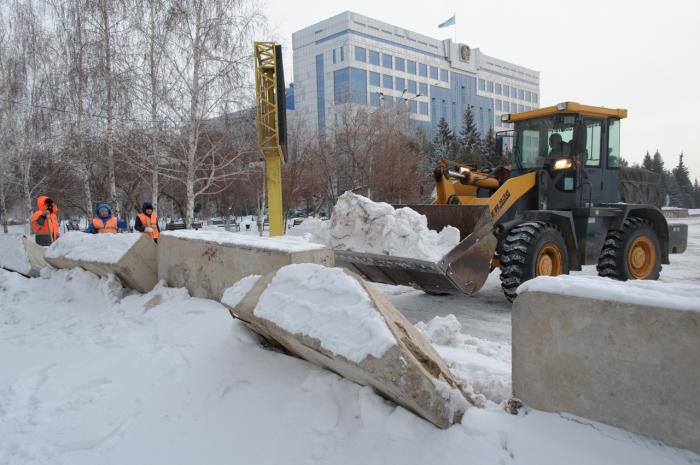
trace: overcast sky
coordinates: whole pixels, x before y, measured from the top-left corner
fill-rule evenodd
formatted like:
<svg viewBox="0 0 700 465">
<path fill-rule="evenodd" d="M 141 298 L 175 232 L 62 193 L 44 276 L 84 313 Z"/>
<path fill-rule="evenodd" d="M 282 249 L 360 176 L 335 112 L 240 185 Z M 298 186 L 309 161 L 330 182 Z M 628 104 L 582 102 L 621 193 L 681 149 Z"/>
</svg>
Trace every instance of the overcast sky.
<svg viewBox="0 0 700 465">
<path fill-rule="evenodd" d="M 691 179 L 700 178 L 700 118 L 695 117 L 700 111 L 700 0 L 635 1 L 627 0 L 535 0 L 465 1 L 452 0 L 406 1 L 382 0 L 265 0 L 264 6 L 274 37 L 285 46 L 285 74 L 288 81 L 292 78 L 291 34 L 295 31 L 347 10 L 355 12 L 439 39 L 453 37 L 453 28 L 438 29 L 437 25 L 456 12 L 457 40 L 492 56 L 541 71 L 541 105 L 546 106 L 567 100 L 589 104 L 628 109 L 628 116 L 622 126 L 622 155 L 631 162 L 640 161 L 648 149 L 651 154 L 659 148 L 668 168 L 676 165 L 681 150 L 691 171 Z"/>
</svg>

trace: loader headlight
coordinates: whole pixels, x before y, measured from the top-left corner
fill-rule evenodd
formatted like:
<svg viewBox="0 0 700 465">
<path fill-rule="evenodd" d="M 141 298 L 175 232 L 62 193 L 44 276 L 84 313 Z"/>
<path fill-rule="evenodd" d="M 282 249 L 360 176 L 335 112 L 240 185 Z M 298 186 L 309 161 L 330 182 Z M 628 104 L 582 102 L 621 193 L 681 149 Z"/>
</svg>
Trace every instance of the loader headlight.
<svg viewBox="0 0 700 465">
<path fill-rule="evenodd" d="M 555 161 L 553 168 L 555 170 L 561 170 L 570 169 L 573 165 L 572 160 L 567 158 L 563 158 Z"/>
<path fill-rule="evenodd" d="M 460 167 L 459 172 L 461 174 L 468 174 L 470 171 L 470 169 L 465 167 Z"/>
</svg>

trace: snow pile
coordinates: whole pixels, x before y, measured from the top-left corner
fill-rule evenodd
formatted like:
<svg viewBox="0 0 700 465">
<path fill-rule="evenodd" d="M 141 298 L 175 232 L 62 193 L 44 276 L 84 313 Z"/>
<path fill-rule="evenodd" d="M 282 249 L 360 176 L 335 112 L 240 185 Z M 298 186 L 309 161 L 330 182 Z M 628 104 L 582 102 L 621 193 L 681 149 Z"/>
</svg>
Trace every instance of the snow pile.
<svg viewBox="0 0 700 465">
<path fill-rule="evenodd" d="M 221 302 L 229 307 L 233 307 L 237 306 L 256 284 L 260 277 L 260 275 L 249 275 L 235 283 L 233 286 L 225 290 Z"/>
<path fill-rule="evenodd" d="M 185 289 L 172 289 L 159 285 L 147 294 L 132 294 L 120 299 L 108 279 L 101 279 L 81 269 L 45 271 L 42 279 L 27 279 L 15 273 L 0 271 L 0 463 L 75 465 L 146 463 L 177 465 L 198 463 L 313 464 L 462 464 L 466 463 L 529 465 L 633 463 L 639 465 L 698 464 L 700 457 L 623 431 L 570 415 L 529 411 L 513 417 L 495 405 L 467 410 L 462 423 L 444 431 L 376 395 L 371 388 L 360 386 L 312 364 L 265 350 L 241 322 L 231 318 L 225 307 L 213 301 L 189 297 Z M 444 347 L 456 356 L 463 349 Z"/>
<path fill-rule="evenodd" d="M 7 234 L 0 234 L 0 267 L 25 274 L 29 274 L 31 270 L 31 266 L 22 241 L 23 235 L 9 233 Z"/>
<path fill-rule="evenodd" d="M 291 230 L 291 234 L 304 234 L 312 241 L 324 243 L 335 249 L 367 253 L 413 258 L 436 262 L 459 243 L 461 237 L 457 228 L 448 226 L 439 232 L 428 229 L 426 217 L 407 207 L 395 209 L 389 204 L 381 202 L 374 202 L 367 198 L 348 191 L 340 196 L 333 210 L 330 223 L 310 218 L 306 220 L 298 227 Z"/>
<path fill-rule="evenodd" d="M 647 306 L 680 310 L 700 311 L 700 284 L 673 283 L 645 280 L 630 280 L 624 282 L 596 276 L 583 276 L 561 275 L 555 277 L 543 276 L 524 282 L 518 289 L 518 294 L 525 292 L 542 292 L 558 294 L 569 296 L 605 300 Z"/>
<path fill-rule="evenodd" d="M 238 233 L 228 232 L 224 230 L 217 231 L 209 230 L 180 230 L 163 232 L 162 235 L 180 238 L 206 241 L 215 243 L 221 245 L 230 245 L 246 247 L 254 247 L 260 249 L 287 252 L 299 252 L 313 250 L 323 249 L 324 245 L 309 242 L 301 238 L 285 236 L 275 237 L 263 237 L 252 235 Z"/>
<path fill-rule="evenodd" d="M 444 317 L 436 316 L 427 324 L 419 322 L 414 326 L 433 344 L 456 347 L 463 343 L 464 337 L 461 332 L 462 328 L 455 315 L 451 314 Z"/>
<path fill-rule="evenodd" d="M 88 234 L 76 231 L 70 231 L 60 236 L 58 240 L 51 245 L 46 252 L 45 257 L 50 258 L 63 258 L 76 261 L 80 260 L 103 263 L 118 263 L 122 258 L 143 235 L 139 233 L 97 234 Z"/>
<path fill-rule="evenodd" d="M 418 322 L 415 326 L 433 345 L 446 362 L 451 371 L 460 384 L 463 391 L 469 394 L 481 406 L 492 404 L 498 404 L 509 399 L 512 395 L 511 372 L 511 358 L 510 347 L 468 335 L 462 334 L 462 326 L 453 313 L 444 317 L 436 316 L 429 323 Z"/>
<path fill-rule="evenodd" d="M 383 317 L 374 307 L 369 297 L 358 281 L 339 268 L 330 268 L 315 264 L 308 263 L 287 265 L 279 270 L 261 296 L 254 311 L 255 315 L 274 323 L 281 328 L 291 333 L 304 335 L 317 339 L 322 348 L 360 364 L 369 354 L 378 359 L 389 349 L 397 344 Z"/>
</svg>

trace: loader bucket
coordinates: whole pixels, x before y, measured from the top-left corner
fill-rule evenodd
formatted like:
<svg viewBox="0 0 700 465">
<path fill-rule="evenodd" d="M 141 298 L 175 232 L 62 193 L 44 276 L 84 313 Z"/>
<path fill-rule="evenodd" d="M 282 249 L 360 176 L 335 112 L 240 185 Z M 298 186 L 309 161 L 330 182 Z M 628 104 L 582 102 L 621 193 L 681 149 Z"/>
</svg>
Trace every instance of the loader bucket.
<svg viewBox="0 0 700 465">
<path fill-rule="evenodd" d="M 433 262 L 409 258 L 335 250 L 336 264 L 347 268 L 360 274 L 369 281 L 397 285 L 405 285 L 420 289 L 430 293 L 471 294 L 479 290 L 483 285 L 490 271 L 490 264 L 496 248 L 497 240 L 493 233 L 493 226 L 490 213 L 486 206 L 444 205 L 406 205 L 427 217 L 429 229 L 439 230 L 448 225 L 454 226 L 460 230 L 460 243 L 437 262 Z"/>
</svg>

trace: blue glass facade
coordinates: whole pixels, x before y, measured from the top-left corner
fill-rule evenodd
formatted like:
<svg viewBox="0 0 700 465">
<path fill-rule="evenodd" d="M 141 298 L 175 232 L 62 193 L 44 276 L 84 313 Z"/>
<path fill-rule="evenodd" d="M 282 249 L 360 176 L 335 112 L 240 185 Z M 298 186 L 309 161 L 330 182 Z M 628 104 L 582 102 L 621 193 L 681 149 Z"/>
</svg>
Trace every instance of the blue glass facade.
<svg viewBox="0 0 700 465">
<path fill-rule="evenodd" d="M 293 110 L 295 109 L 294 102 L 294 89 L 293 85 L 291 85 L 285 89 L 285 101 L 286 109 L 289 110 Z"/>
<path fill-rule="evenodd" d="M 317 102 L 318 125 L 319 131 L 323 132 L 325 128 L 325 103 L 324 70 L 324 63 L 323 54 L 316 55 L 316 80 Z"/>
<path fill-rule="evenodd" d="M 334 103 L 338 105 L 346 103 L 367 104 L 367 72 L 361 69 L 349 67 L 334 71 Z"/>
<path fill-rule="evenodd" d="M 477 79 L 471 76 L 453 72 L 450 88 L 446 88 L 430 85 L 430 110 L 432 127 L 436 127 L 440 118 L 445 118 L 449 126 L 455 130 L 461 128 L 463 115 L 468 105 L 472 106 L 479 131 L 484 135 L 493 125 L 493 99 L 477 95 Z M 418 110 L 423 115 L 422 107 Z"/>
</svg>

